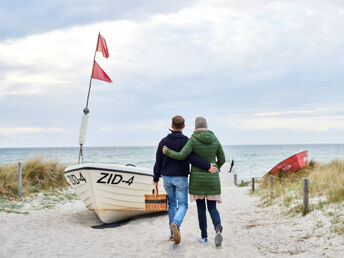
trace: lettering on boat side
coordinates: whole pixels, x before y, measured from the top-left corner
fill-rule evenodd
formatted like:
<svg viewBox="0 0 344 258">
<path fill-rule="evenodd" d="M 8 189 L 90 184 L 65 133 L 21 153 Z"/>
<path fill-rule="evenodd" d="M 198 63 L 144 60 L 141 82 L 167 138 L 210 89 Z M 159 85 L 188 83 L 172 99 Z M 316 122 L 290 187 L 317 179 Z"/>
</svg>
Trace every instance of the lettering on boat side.
<svg viewBox="0 0 344 258">
<path fill-rule="evenodd" d="M 79 178 L 75 175 L 68 175 L 67 177 L 71 184 L 73 185 L 77 185 L 81 183 L 82 182 L 87 183 L 86 179 L 84 177 L 80 171 L 79 173 Z"/>
<path fill-rule="evenodd" d="M 123 176 L 121 174 L 103 173 L 99 173 L 102 175 L 97 181 L 97 183 L 104 184 L 113 184 L 115 185 L 121 183 L 125 183 L 129 185 L 129 186 L 133 183 L 134 179 L 134 176 L 131 177 L 127 180 L 123 180 Z"/>
</svg>

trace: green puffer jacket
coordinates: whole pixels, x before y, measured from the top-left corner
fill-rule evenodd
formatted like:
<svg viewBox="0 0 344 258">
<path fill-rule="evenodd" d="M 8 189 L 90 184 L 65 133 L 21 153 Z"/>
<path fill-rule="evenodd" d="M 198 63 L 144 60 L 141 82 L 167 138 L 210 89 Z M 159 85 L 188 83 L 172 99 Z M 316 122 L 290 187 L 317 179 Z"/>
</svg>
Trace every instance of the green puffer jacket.
<svg viewBox="0 0 344 258">
<path fill-rule="evenodd" d="M 191 152 L 196 154 L 203 159 L 211 163 L 215 163 L 218 169 L 225 163 L 225 155 L 222 147 L 219 141 L 215 135 L 212 131 L 206 130 L 208 131 L 197 131 L 193 133 L 189 140 L 180 152 L 176 152 L 167 148 L 165 153 L 168 157 L 179 160 L 183 160 L 189 156 Z M 221 187 L 219 173 L 213 174 L 205 170 L 204 170 L 192 165 L 189 186 L 189 194 L 206 195 L 210 195 L 221 194 Z"/>
</svg>

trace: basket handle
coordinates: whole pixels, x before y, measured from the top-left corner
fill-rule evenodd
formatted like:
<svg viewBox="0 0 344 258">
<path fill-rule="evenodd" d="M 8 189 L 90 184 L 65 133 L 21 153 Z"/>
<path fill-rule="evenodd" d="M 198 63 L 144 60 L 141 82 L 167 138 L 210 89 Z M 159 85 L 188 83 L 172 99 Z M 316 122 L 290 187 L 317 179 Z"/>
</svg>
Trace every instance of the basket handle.
<svg viewBox="0 0 344 258">
<path fill-rule="evenodd" d="M 154 185 L 154 195 L 157 196 L 158 194 L 158 186 L 156 185 Z"/>
</svg>

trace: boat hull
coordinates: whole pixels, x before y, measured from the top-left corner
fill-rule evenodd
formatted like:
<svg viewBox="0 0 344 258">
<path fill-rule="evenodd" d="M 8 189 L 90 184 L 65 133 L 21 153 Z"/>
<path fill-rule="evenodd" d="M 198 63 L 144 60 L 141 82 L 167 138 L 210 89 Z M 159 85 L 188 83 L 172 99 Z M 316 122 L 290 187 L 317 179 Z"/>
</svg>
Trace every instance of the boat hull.
<svg viewBox="0 0 344 258">
<path fill-rule="evenodd" d="M 308 151 L 303 151 L 292 156 L 279 163 L 273 168 L 271 169 L 269 173 L 273 175 L 280 171 L 289 172 L 294 172 L 299 170 L 307 166 L 308 166 Z"/>
<path fill-rule="evenodd" d="M 68 182 L 89 210 L 94 211 L 102 222 L 107 223 L 111 223 L 121 221 L 136 216 L 151 213 L 145 210 L 144 194 L 148 194 L 152 193 L 153 186 L 152 182 L 153 180 L 152 171 L 144 168 L 115 165 L 91 164 L 82 164 L 66 168 L 64 175 Z M 160 187 L 160 192 L 165 193 L 163 187 Z"/>
</svg>

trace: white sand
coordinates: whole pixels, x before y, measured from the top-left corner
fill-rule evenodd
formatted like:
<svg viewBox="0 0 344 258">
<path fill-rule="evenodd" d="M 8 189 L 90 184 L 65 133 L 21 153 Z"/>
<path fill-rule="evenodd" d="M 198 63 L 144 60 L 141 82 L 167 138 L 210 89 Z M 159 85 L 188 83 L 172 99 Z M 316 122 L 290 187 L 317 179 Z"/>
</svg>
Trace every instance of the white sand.
<svg viewBox="0 0 344 258">
<path fill-rule="evenodd" d="M 189 203 L 189 209 L 181 228 L 182 241 L 178 246 L 168 240 L 169 234 L 167 215 L 147 217 L 132 220 L 121 226 L 102 229 L 95 229 L 90 226 L 101 224 L 96 216 L 85 208 L 81 201 L 73 201 L 69 203 L 59 205 L 55 208 L 32 212 L 28 215 L 23 215 L 0 213 L 0 257 L 165 257 L 283 257 L 294 255 L 293 257 L 339 257 L 344 254 L 343 237 L 339 236 L 333 239 L 328 239 L 330 235 L 326 232 L 319 233 L 316 225 L 317 221 L 322 215 L 315 212 L 305 217 L 288 217 L 281 215 L 276 206 L 266 208 L 257 206 L 260 201 L 255 197 L 251 197 L 248 193 L 248 188 L 239 188 L 234 186 L 232 176 L 226 172 L 228 165 L 223 170 L 222 175 L 223 203 L 219 205 L 219 209 L 224 229 L 223 237 L 224 237 L 223 247 L 217 250 L 214 246 L 214 231 L 209 215 L 208 219 L 208 228 L 210 243 L 203 245 L 196 242 L 196 238 L 200 236 L 195 203 Z"/>
</svg>

